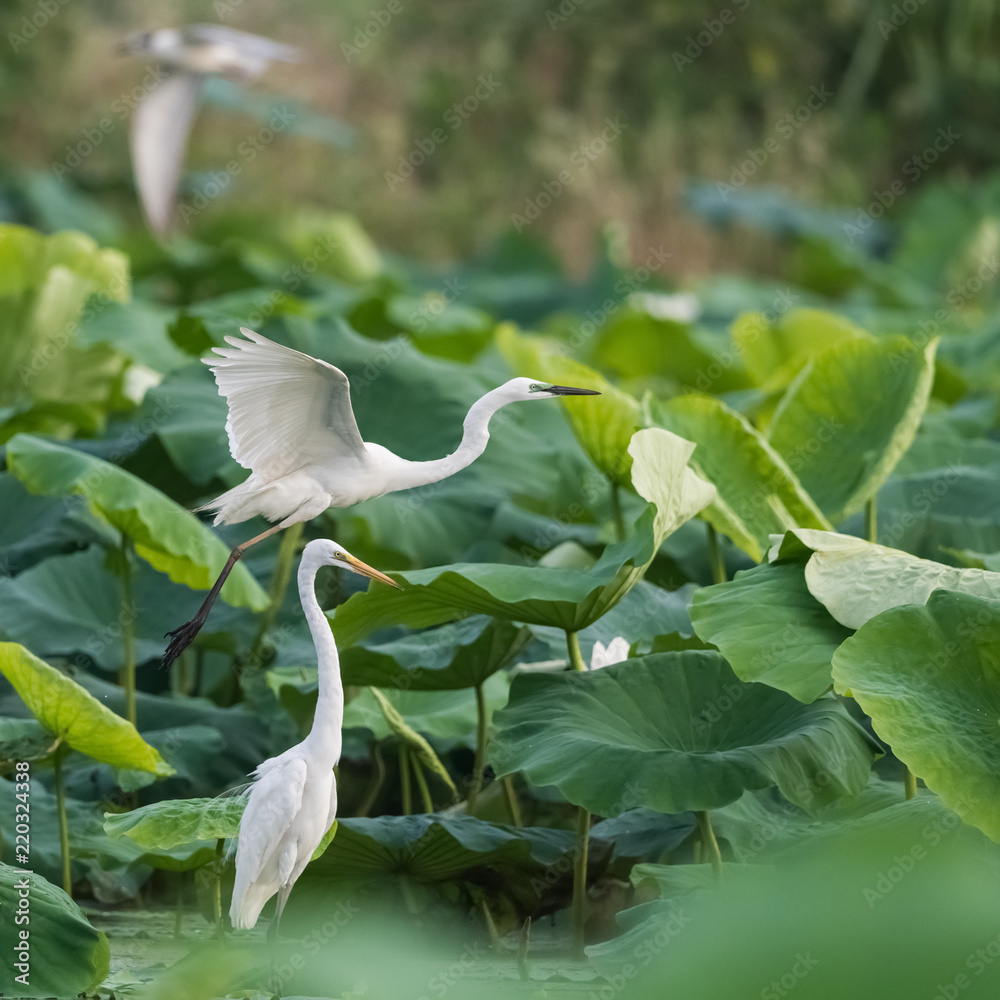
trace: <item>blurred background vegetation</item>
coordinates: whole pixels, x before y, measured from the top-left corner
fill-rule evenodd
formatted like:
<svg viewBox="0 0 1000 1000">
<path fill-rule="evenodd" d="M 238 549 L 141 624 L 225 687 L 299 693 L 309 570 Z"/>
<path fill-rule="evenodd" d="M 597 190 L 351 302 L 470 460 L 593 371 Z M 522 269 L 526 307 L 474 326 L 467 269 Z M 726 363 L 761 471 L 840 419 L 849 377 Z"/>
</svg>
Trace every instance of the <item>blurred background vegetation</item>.
<svg viewBox="0 0 1000 1000">
<path fill-rule="evenodd" d="M 302 47 L 301 63 L 273 66 L 254 92 L 276 94 L 329 120 L 281 135 L 245 168 L 230 189 L 191 224 L 207 230 L 220 213 L 294 214 L 305 206 L 352 212 L 386 251 L 444 261 L 483 252 L 600 132 L 610 117 L 626 127 L 532 226 L 576 275 L 590 267 L 600 227 L 615 222 L 619 247 L 640 261 L 654 245 L 672 252 L 671 272 L 682 278 L 720 269 L 777 274 L 783 262 L 781 238 L 738 225 L 746 210 L 738 197 L 721 198 L 716 183 L 741 179 L 735 195 L 776 184 L 803 202 L 833 208 L 852 218 L 897 179 L 909 194 L 929 181 L 961 183 L 990 169 L 1000 151 L 996 89 L 1000 76 L 1000 37 L 995 0 L 872 2 L 868 0 L 717 0 L 546 0 L 398 2 L 399 12 L 388 17 L 387 0 L 294 0 L 281 6 L 254 0 L 124 2 L 5 0 L 0 15 L 6 55 L 0 64 L 0 217 L 50 228 L 54 190 L 92 195 L 100 205 L 137 222 L 123 106 L 148 67 L 115 54 L 116 45 L 128 31 L 204 21 L 264 34 Z M 190 170 L 216 170 L 261 123 L 227 106 L 221 91 L 197 120 L 187 162 Z M 398 185 L 385 177 L 438 128 L 447 138 Z M 88 156 L 58 182 L 54 170 L 107 117 L 115 124 Z M 490 93 L 468 117 L 446 117 L 450 108 L 474 94 L 481 77 L 491 81 Z M 960 136 L 932 163 L 912 163 L 943 131 Z M 777 148 L 749 173 L 740 166 L 770 137 Z M 826 96 L 804 122 L 794 117 L 812 93 Z"/>
</svg>

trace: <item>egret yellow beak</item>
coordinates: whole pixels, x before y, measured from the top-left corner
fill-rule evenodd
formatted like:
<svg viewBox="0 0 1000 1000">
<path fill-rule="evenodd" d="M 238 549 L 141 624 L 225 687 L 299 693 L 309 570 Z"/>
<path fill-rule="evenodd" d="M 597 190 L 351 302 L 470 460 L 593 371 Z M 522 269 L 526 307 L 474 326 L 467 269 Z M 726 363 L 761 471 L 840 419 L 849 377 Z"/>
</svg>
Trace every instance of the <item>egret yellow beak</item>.
<svg viewBox="0 0 1000 1000">
<path fill-rule="evenodd" d="M 402 589 L 398 583 L 386 575 L 363 562 L 355 557 L 345 553 L 343 559 L 351 566 L 353 570 L 361 575 L 365 576 L 397 589 Z"/>
</svg>

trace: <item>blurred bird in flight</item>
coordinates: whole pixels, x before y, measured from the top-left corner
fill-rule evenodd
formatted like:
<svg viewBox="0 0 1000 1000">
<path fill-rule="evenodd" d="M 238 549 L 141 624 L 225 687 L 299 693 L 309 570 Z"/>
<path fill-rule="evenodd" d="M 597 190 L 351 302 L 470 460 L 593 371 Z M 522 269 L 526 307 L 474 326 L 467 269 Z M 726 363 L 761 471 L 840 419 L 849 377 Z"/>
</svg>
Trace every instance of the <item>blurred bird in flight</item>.
<svg viewBox="0 0 1000 1000">
<path fill-rule="evenodd" d="M 183 160 L 200 91 L 207 77 L 214 74 L 237 80 L 256 80 L 276 60 L 291 62 L 298 58 L 298 50 L 270 39 L 217 25 L 197 24 L 188 26 L 132 33 L 120 48 L 126 54 L 143 55 L 158 61 L 167 73 L 164 80 L 148 92 L 132 115 L 130 140 L 135 178 L 144 212 L 154 233 L 162 238 L 169 229 Z"/>
</svg>

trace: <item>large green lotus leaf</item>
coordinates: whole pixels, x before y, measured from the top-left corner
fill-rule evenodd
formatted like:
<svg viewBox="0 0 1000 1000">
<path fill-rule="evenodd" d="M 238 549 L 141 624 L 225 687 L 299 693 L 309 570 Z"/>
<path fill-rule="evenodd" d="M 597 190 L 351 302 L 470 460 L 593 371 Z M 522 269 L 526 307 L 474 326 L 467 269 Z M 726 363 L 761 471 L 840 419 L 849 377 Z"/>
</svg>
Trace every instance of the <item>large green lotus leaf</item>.
<svg viewBox="0 0 1000 1000">
<path fill-rule="evenodd" d="M 887 609 L 906 604 L 923 604 L 935 589 L 946 589 L 988 598 L 1000 598 L 1000 573 L 976 568 L 956 568 L 850 536 L 827 532 L 797 530 L 789 534 L 812 552 L 805 567 L 805 582 L 811 594 L 845 627 L 855 629 Z M 787 536 L 776 552 L 786 552 L 791 543 Z"/>
<path fill-rule="evenodd" d="M 597 467 L 615 483 L 628 485 L 630 462 L 628 446 L 634 432 L 643 425 L 640 405 L 634 397 L 616 388 L 597 372 L 582 363 L 547 348 L 544 342 L 518 334 L 513 326 L 501 324 L 496 333 L 497 345 L 508 364 L 517 375 L 546 379 L 553 383 L 597 390 L 602 394 L 598 397 L 565 397 L 561 401 L 576 438 Z"/>
<path fill-rule="evenodd" d="M 235 796 L 213 798 L 200 798 L 159 801 L 124 813 L 105 813 L 104 829 L 113 840 L 126 836 L 144 849 L 164 851 L 201 841 L 211 842 L 236 836 L 246 803 L 243 797 Z"/>
<path fill-rule="evenodd" d="M 742 683 L 719 654 L 712 651 L 683 651 L 631 659 L 593 672 L 523 675 L 514 680 L 509 705 L 496 718 L 497 733 L 490 745 L 490 759 L 499 776 L 521 771 L 535 785 L 555 785 L 569 801 L 600 815 L 613 816 L 639 803 L 666 813 L 717 808 L 737 799 L 745 790 L 777 786 L 789 800 L 807 806 L 858 793 L 864 786 L 878 746 L 832 697 L 803 706 L 786 694 L 764 685 Z"/>
<path fill-rule="evenodd" d="M 824 529 L 832 527 L 783 459 L 760 433 L 744 417 L 713 397 L 688 394 L 652 408 L 653 422 L 695 443 L 697 447 L 691 461 L 692 467 L 717 488 L 718 495 L 701 516 L 758 562 L 767 548 L 769 535 L 797 526 Z"/>
<path fill-rule="evenodd" d="M 978 827 L 995 841 L 1000 841 L 1000 679 L 998 655 L 1000 648 L 1000 602 L 947 591 L 934 592 L 925 606 L 905 606 L 891 609 L 870 620 L 838 650 L 833 662 L 833 676 L 837 690 L 849 690 L 871 719 L 876 732 L 891 745 L 894 753 L 965 821 Z"/>
<path fill-rule="evenodd" d="M 381 587 L 353 597 L 337 609 L 333 627 L 339 644 L 345 649 L 375 629 L 392 623 L 420 628 L 479 613 L 513 621 L 577 631 L 593 623 L 617 603 L 641 577 L 665 538 L 715 498 L 715 490 L 686 465 L 695 446 L 663 429 L 653 428 L 634 433 L 628 449 L 633 459 L 632 482 L 639 495 L 651 502 L 626 541 L 608 546 L 597 563 L 587 571 L 538 566 L 473 563 L 395 574 L 409 586 L 397 591 Z"/>
<path fill-rule="evenodd" d="M 466 815 L 427 814 L 419 815 L 340 819 L 336 836 L 324 854 L 309 866 L 297 885 L 293 900 L 297 908 L 323 904 L 323 896 L 346 894 L 377 883 L 395 887 L 403 880 L 427 884 L 460 880 L 479 881 L 485 872 L 494 871 L 494 877 L 510 881 L 504 888 L 517 891 L 518 883 L 541 877 L 572 850 L 573 834 L 568 831 L 539 828 L 512 828 L 488 823 Z"/>
<path fill-rule="evenodd" d="M 107 708 L 73 680 L 36 657 L 21 645 L 14 643 L 0 643 L 0 670 L 41 724 L 73 748 L 98 760 L 116 767 L 143 770 L 163 777 L 175 773 L 157 751 L 143 740 L 133 725 Z"/>
<path fill-rule="evenodd" d="M 852 631 L 837 622 L 807 588 L 801 562 L 765 564 L 737 573 L 732 581 L 698 589 L 692 597 L 691 619 L 698 637 L 718 647 L 742 681 L 758 681 L 786 692 L 804 703 L 811 703 L 831 687 L 831 663 L 834 652 Z"/>
<path fill-rule="evenodd" d="M 965 407 L 957 407 L 952 410 L 927 413 L 913 444 L 901 459 L 895 470 L 895 475 L 909 475 L 937 470 L 942 472 L 950 468 L 1000 468 L 1000 443 L 986 437 L 990 430 L 995 411 L 995 401 L 975 401 L 980 406 L 985 402 L 990 403 L 989 409 L 980 415 L 977 405 L 971 404 L 969 415 L 964 414 Z"/>
<path fill-rule="evenodd" d="M 625 542 L 608 546 L 601 558 L 588 573 L 544 567 L 485 563 L 461 563 L 445 567 L 392 574 L 405 585 L 400 591 L 374 587 L 370 592 L 355 594 L 332 615 L 334 633 L 340 646 L 344 649 L 379 627 L 401 624 L 418 629 L 477 614 L 483 614 L 529 624 L 548 625 L 575 632 L 597 620 L 626 593 L 655 553 L 652 509 L 638 521 L 634 534 Z"/>
<path fill-rule="evenodd" d="M 656 512 L 654 526 L 657 548 L 675 530 L 717 499 L 717 490 L 691 469 L 689 465 L 697 445 L 663 428 L 650 428 L 635 432 L 629 444 L 628 451 L 633 460 L 632 471 L 632 484 L 638 494 L 654 505 Z"/>
<path fill-rule="evenodd" d="M 95 987 L 107 977 L 110 969 L 110 950 L 107 937 L 93 928 L 78 907 L 66 893 L 35 873 L 0 863 L 0 898 L 4 899 L 5 918 L 0 933 L 0 986 L 5 994 L 21 997 L 47 997 L 70 998 Z M 26 899 L 28 920 L 19 926 L 14 915 L 22 898 Z M 22 953 L 15 951 L 15 945 L 26 944 L 27 960 L 23 969 L 18 967 Z"/>
<path fill-rule="evenodd" d="M 836 523 L 863 508 L 867 500 L 876 494 L 912 441 L 930 395 L 934 371 L 933 361 L 937 340 L 920 349 L 904 336 L 891 336 L 880 340 L 848 339 L 812 357 L 797 376 L 778 405 L 768 431 L 769 442 L 783 458 L 830 521 Z"/>
<path fill-rule="evenodd" d="M 101 248 L 85 234 L 67 231 L 44 236 L 23 226 L 1 224 L 0 228 L 0 370 L 0 402 L 8 404 L 26 395 L 65 402 L 101 402 L 107 400 L 110 382 L 119 375 L 122 366 L 105 352 L 94 353 L 75 345 L 74 333 L 89 296 L 100 294 L 84 316 L 109 302 L 128 300 L 130 283 L 128 259 L 119 251 Z"/>
<path fill-rule="evenodd" d="M 531 632 L 508 621 L 474 616 L 436 629 L 409 635 L 383 644 L 359 645 L 341 651 L 341 671 L 345 684 L 366 685 L 427 691 L 461 689 L 477 685 L 508 664 L 531 639 Z"/>
<path fill-rule="evenodd" d="M 608 841 L 613 844 L 613 859 L 624 858 L 658 858 L 680 846 L 696 828 L 696 818 L 689 812 L 676 815 L 667 815 L 641 807 L 628 810 L 615 817 L 606 819 L 593 825 L 590 830 L 591 837 Z"/>
<path fill-rule="evenodd" d="M 914 441 L 878 495 L 879 542 L 930 559 L 940 558 L 942 548 L 969 548 L 984 552 L 1000 550 L 1000 514 L 995 501 L 1000 489 L 1000 443 L 986 438 L 994 419 L 995 399 L 988 398 L 947 411 L 927 414 Z"/>
<path fill-rule="evenodd" d="M 1000 492 L 1000 466 L 980 467 L 958 464 L 906 474 L 895 473 L 881 489 L 878 496 L 879 539 L 900 549 L 930 558 L 940 555 L 941 548 L 970 548 L 988 552 L 1000 549 L 1000 513 L 997 509 L 996 498 Z"/>
<path fill-rule="evenodd" d="M 855 799 L 840 799 L 813 810 L 806 811 L 773 794 L 772 790 L 745 793 L 739 800 L 713 812 L 711 818 L 716 835 L 727 842 L 735 860 L 741 863 L 772 863 L 777 857 L 812 848 L 822 839 L 837 837 L 847 832 L 875 828 L 888 829 L 896 824 L 906 825 L 916 819 L 946 829 L 957 827 L 960 822 L 935 793 L 923 790 L 913 799 L 905 800 L 901 781 L 886 781 L 872 774 L 864 790 Z"/>
<path fill-rule="evenodd" d="M 167 871 L 189 871 L 204 867 L 216 858 L 218 840 L 236 837 L 247 799 L 242 796 L 164 800 L 124 813 L 105 813 L 103 831 L 112 842 L 131 845 L 140 863 Z"/>
<path fill-rule="evenodd" d="M 770 322 L 762 313 L 743 313 L 733 324 L 732 337 L 751 377 L 762 390 L 769 393 L 784 389 L 812 356 L 845 341 L 871 339 L 869 334 L 842 316 L 815 309 L 792 309 Z"/>
<path fill-rule="evenodd" d="M 31 646 L 42 656 L 84 654 L 108 671 L 118 670 L 124 663 L 122 634 L 124 626 L 132 629 L 137 664 L 162 657 L 165 632 L 187 615 L 185 593 L 145 563 L 137 563 L 132 581 L 131 601 L 123 604 L 121 580 L 106 569 L 106 551 L 96 545 L 86 550 L 48 558 L 13 578 L 0 578 L 0 636 Z M 212 624 L 211 631 L 225 631 L 238 617 L 248 615 L 222 606 Z"/>
<path fill-rule="evenodd" d="M 136 552 L 156 569 L 166 573 L 173 581 L 197 589 L 207 589 L 221 571 L 229 555 L 227 547 L 207 526 L 160 491 L 113 464 L 63 445 L 19 434 L 7 444 L 8 467 L 32 493 L 47 495 L 83 495 L 93 510 L 134 542 Z M 238 563 L 223 588 L 221 597 L 233 606 L 250 606 L 255 611 L 263 610 L 269 603 L 267 595 L 245 567 Z"/>
</svg>

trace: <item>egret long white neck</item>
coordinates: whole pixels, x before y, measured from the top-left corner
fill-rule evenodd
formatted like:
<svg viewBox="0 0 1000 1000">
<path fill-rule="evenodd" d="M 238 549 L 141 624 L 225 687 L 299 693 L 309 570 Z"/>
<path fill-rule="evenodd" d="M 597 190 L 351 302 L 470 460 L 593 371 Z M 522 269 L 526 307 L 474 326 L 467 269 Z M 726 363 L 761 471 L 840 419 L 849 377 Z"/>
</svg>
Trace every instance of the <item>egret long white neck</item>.
<svg viewBox="0 0 1000 1000">
<path fill-rule="evenodd" d="M 504 385 L 485 394 L 470 407 L 463 424 L 463 437 L 456 451 L 442 459 L 427 461 L 406 461 L 394 488 L 398 490 L 411 488 L 436 482 L 448 477 L 472 464 L 484 451 L 489 440 L 489 423 L 492 416 L 502 407 L 513 400 Z"/>
<path fill-rule="evenodd" d="M 329 622 L 321 609 L 315 594 L 315 579 L 320 566 L 326 564 L 307 548 L 300 562 L 297 578 L 301 605 L 310 630 L 317 654 L 318 678 L 318 695 L 313 725 L 306 740 L 321 757 L 329 757 L 331 768 L 341 755 L 344 696 L 338 653 Z"/>
</svg>

